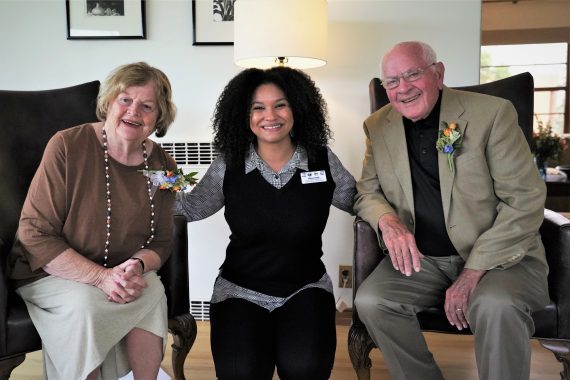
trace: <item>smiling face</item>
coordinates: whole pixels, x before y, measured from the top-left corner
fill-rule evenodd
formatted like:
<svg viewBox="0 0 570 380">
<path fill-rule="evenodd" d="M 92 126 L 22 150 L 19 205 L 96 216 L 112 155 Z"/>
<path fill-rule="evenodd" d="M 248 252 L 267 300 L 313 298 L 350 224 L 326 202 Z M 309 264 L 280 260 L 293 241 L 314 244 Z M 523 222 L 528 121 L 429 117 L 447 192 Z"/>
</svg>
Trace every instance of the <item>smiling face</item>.
<svg viewBox="0 0 570 380">
<path fill-rule="evenodd" d="M 255 91 L 253 95 L 250 112 L 250 128 L 257 138 L 258 145 L 269 143 L 270 144 L 286 143 L 291 144 L 291 138 L 289 134 L 293 127 L 294 119 L 289 103 L 284 94 L 275 84 L 261 84 Z"/>
<path fill-rule="evenodd" d="M 158 113 L 157 103 L 153 83 L 148 83 L 142 86 L 133 86 L 129 87 L 119 94 L 109 105 L 105 126 L 109 130 L 113 130 L 115 135 L 119 138 L 131 142 L 141 142 L 149 136 L 155 129 Z"/>
<path fill-rule="evenodd" d="M 395 109 L 407 118 L 413 121 L 421 120 L 427 117 L 435 106 L 439 96 L 439 92 L 443 87 L 444 67 L 442 63 L 438 62 L 429 67 L 434 62 L 426 62 L 419 45 L 410 44 L 408 45 L 398 45 L 388 52 L 384 58 L 382 64 L 383 79 L 398 77 L 405 73 L 419 69 L 427 68 L 422 74 L 421 78 L 412 82 L 408 82 L 400 77 L 399 84 L 396 88 L 386 90 L 390 102 Z"/>
</svg>

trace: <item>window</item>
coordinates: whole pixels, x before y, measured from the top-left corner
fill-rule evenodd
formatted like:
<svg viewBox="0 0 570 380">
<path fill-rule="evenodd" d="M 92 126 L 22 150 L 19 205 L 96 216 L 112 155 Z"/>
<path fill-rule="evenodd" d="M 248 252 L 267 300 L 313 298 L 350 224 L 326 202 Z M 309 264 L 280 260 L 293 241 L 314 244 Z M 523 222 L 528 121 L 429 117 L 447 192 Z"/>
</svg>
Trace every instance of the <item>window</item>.
<svg viewBox="0 0 570 380">
<path fill-rule="evenodd" d="M 570 133 L 568 122 L 568 43 L 549 43 L 547 44 L 493 45 L 481 46 L 481 55 L 480 82 L 485 83 L 489 82 L 527 71 L 533 75 L 535 87 L 534 105 L 535 121 L 535 128 L 537 128 L 537 123 L 539 119 L 545 124 L 550 124 L 556 134 Z"/>
</svg>

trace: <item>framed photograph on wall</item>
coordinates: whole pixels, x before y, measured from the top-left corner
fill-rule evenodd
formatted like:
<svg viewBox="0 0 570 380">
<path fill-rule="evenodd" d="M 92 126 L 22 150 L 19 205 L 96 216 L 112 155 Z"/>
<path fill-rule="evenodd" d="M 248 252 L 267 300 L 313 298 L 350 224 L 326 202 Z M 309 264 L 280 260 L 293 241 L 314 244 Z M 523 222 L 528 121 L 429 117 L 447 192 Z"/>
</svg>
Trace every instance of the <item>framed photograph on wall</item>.
<svg viewBox="0 0 570 380">
<path fill-rule="evenodd" d="M 233 45 L 234 4 L 236 0 L 192 0 L 193 43 L 193 45 Z"/>
<path fill-rule="evenodd" d="M 145 13 L 145 0 L 66 0 L 67 24 L 67 39 L 146 39 Z"/>
</svg>

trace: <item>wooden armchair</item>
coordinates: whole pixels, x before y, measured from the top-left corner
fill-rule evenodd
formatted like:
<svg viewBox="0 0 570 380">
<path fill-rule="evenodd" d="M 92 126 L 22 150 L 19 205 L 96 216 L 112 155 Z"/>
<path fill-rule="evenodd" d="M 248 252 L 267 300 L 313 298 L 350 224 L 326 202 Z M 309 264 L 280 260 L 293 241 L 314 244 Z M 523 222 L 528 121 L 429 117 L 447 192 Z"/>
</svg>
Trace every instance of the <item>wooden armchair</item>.
<svg viewBox="0 0 570 380">
<path fill-rule="evenodd" d="M 32 323 L 23 300 L 12 289 L 7 279 L 7 256 L 12 246 L 22 207 L 29 185 L 39 163 L 48 140 L 57 131 L 87 122 L 96 121 L 95 110 L 96 99 L 99 88 L 99 82 L 95 81 L 66 88 L 41 91 L 0 91 L 0 128 L 3 138 L 3 147 L 0 151 L 0 193 L 0 246 L 0 380 L 8 379 L 12 370 L 24 361 L 26 353 L 42 349 L 40 337 Z M 168 302 L 168 327 L 174 338 L 172 361 L 175 379 L 185 379 L 183 371 L 184 361 L 195 340 L 197 331 L 196 323 L 190 312 L 189 300 L 187 223 L 184 217 L 175 215 L 172 255 L 159 272 L 166 291 Z"/>
<path fill-rule="evenodd" d="M 570 221 L 561 215 L 550 210 L 545 210 L 545 218 L 540 230 L 550 270 L 548 279 L 551 302 L 546 308 L 536 311 L 533 315 L 536 330 L 534 336 L 546 348 L 550 350 L 563 365 L 561 379 L 566 380 L 570 379 L 570 290 L 568 286 L 570 282 Z M 469 91 L 480 92 L 505 98 L 511 101 L 517 110 L 520 125 L 529 144 L 532 138 L 533 94 L 534 89 L 532 77 L 528 72 L 490 83 L 460 88 Z M 353 297 L 360 285 L 386 255 L 379 246 L 376 234 L 372 227 L 360 218 L 356 218 L 354 224 Z M 371 339 L 365 327 L 359 318 L 357 309 L 353 306 L 352 315 L 352 324 L 349 331 L 348 344 L 350 358 L 359 380 L 369 379 L 371 364 L 369 353 L 376 345 Z M 417 315 L 423 331 L 463 334 L 472 334 L 468 329 L 459 331 L 449 324 L 442 307 L 429 309 Z M 388 98 L 378 78 L 373 78 L 369 87 L 371 113 L 388 103 Z"/>
</svg>

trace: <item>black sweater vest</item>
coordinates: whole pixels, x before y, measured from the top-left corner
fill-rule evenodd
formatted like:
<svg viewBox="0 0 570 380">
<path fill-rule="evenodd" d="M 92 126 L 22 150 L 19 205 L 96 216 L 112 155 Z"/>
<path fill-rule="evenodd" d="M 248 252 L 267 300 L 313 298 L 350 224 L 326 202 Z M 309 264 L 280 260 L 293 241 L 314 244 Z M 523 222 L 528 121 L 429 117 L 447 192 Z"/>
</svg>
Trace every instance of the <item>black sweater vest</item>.
<svg viewBox="0 0 570 380">
<path fill-rule="evenodd" d="M 226 169 L 223 187 L 225 202 L 225 217 L 231 231 L 230 239 L 221 273 L 224 278 L 240 286 L 266 294 L 282 297 L 286 297 L 306 284 L 318 281 L 325 272 L 325 267 L 321 260 L 322 252 L 322 244 L 321 237 L 327 221 L 335 185 L 331 176 L 326 148 L 319 152 L 316 160 L 309 160 L 309 171 L 325 170 L 326 182 L 302 184 L 300 174 L 302 170 L 298 169 L 288 183 L 279 190 L 266 181 L 257 169 L 246 175 L 243 162 L 239 167 Z"/>
</svg>

